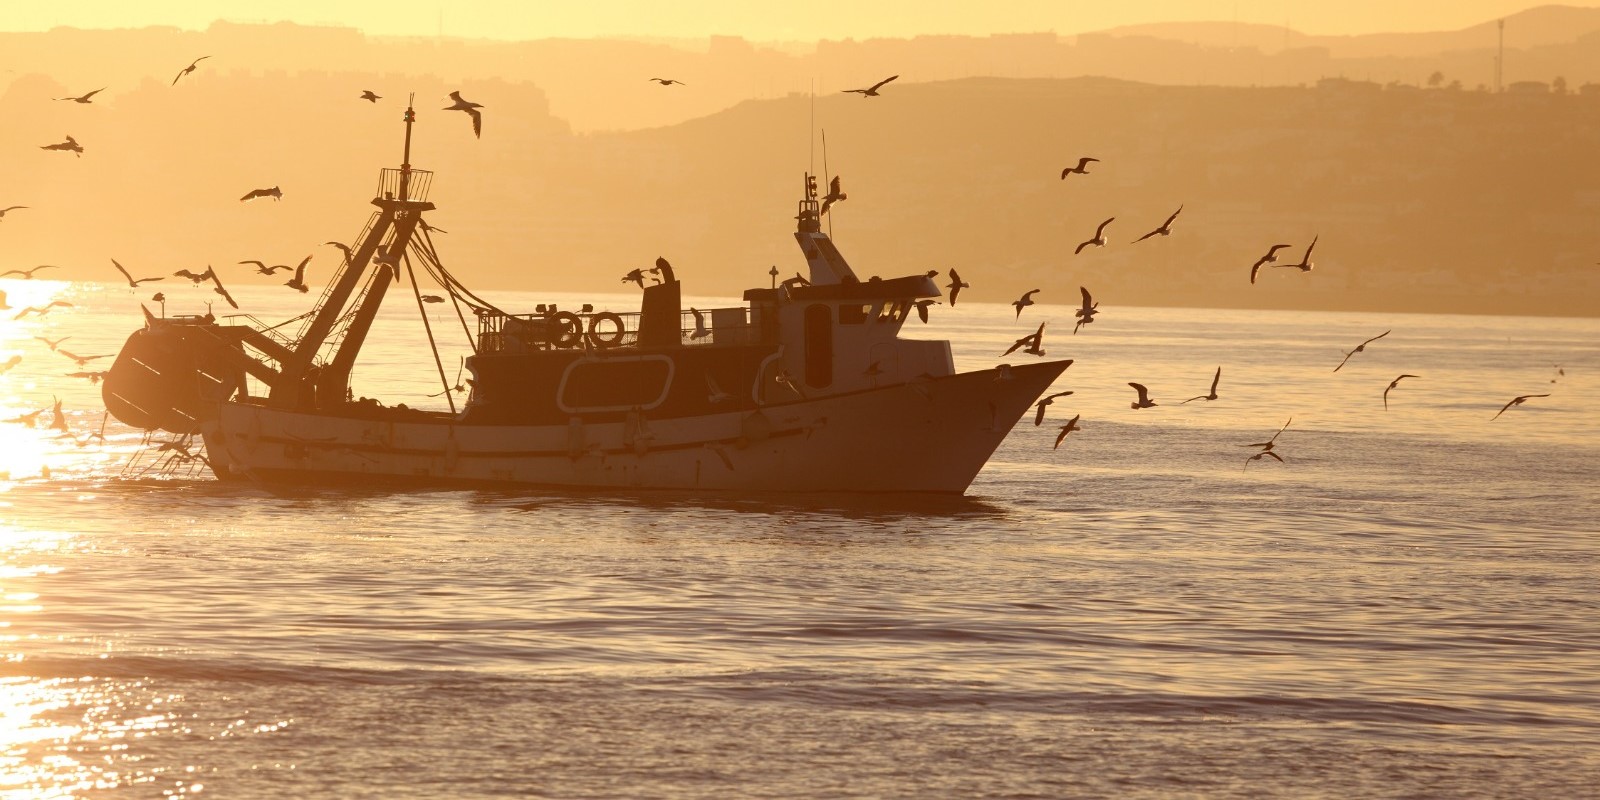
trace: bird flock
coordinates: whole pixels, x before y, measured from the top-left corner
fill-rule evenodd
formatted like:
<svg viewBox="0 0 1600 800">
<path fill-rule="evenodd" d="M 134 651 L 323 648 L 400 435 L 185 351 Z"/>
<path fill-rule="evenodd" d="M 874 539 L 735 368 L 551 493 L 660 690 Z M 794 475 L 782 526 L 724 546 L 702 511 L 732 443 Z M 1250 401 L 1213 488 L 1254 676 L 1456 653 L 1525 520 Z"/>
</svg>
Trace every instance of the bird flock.
<svg viewBox="0 0 1600 800">
<path fill-rule="evenodd" d="M 144 284 L 161 281 L 168 277 L 187 278 L 195 286 L 210 282 L 213 292 L 235 309 L 240 308 L 210 264 L 202 273 L 182 268 L 172 274 L 136 277 L 114 258 L 110 261 L 132 291 Z M 1275 242 L 1249 267 L 1249 284 L 1255 285 L 1264 266 L 1310 272 L 1315 268 L 1311 257 L 1319 239 L 1314 236 L 1297 262 L 1279 264 L 1278 253 L 1294 245 Z M 308 292 L 304 273 L 313 256 L 307 255 L 294 267 L 254 259 L 238 261 L 240 266 L 253 266 L 254 273 L 271 276 L 280 271 L 293 271 L 293 277 L 283 285 L 299 292 Z M 60 347 L 69 337 L 53 339 L 37 336 L 50 350 L 75 363 L 81 371 L 66 374 L 98 383 L 106 373 L 80 369 L 111 354 L 80 356 Z M 451 103 L 440 110 L 464 112 L 470 119 L 474 138 L 481 138 L 484 105 L 465 99 L 458 90 L 448 93 Z M 1032 332 L 1017 339 L 1000 357 L 1018 353 L 1043 357 L 1046 322 L 1041 322 Z M 35 426 L 46 411 L 54 411 L 50 426 L 68 434 L 58 398 L 51 405 L 1 422 Z M 656 283 L 673 280 L 671 266 L 660 257 L 652 269 L 632 269 L 621 280 L 644 288 L 647 271 Z M 1081 306 L 1074 310 L 1074 335 L 1095 320 L 1100 308 L 1087 287 L 1080 287 Z M 1082 156 L 1059 172 L 1061 182 L 1078 175 L 1073 184 L 1092 182 L 1091 165 L 1105 166 L 1098 157 Z M 1107 232 L 1117 217 L 1110 216 L 1096 226 L 1093 236 L 1075 245 L 1072 256 L 1081 256 L 1092 248 L 1107 248 L 1111 242 Z M 1244 465 L 1267 458 L 1286 463 L 1275 448 L 1277 440 L 1289 427 L 1292 417 L 1268 441 L 1241 446 L 1257 449 Z M 1181 204 L 1160 225 L 1130 242 L 1135 245 L 1156 237 L 1169 237 L 1185 206 Z M 824 214 L 847 198 L 838 175 L 831 179 L 819 213 Z M 1158 406 L 1149 388 L 1141 383 L 1127 382 L 1137 395 L 1129 406 L 1135 411 Z M 284 192 L 276 185 L 252 189 L 239 198 L 240 203 L 271 198 L 275 203 L 283 200 Z M 62 141 L 39 146 L 42 150 L 72 153 L 81 158 L 87 149 L 69 134 Z M 20 320 L 31 315 L 44 316 L 56 308 L 72 308 L 71 302 L 56 300 L 42 306 L 21 308 L 11 319 Z M 955 269 L 948 269 L 948 304 L 953 308 L 961 291 L 971 287 Z M 1332 372 L 1338 372 L 1355 356 L 1393 332 L 1388 329 L 1348 350 Z M 1043 426 L 1047 410 L 1057 399 L 1075 394 L 1071 390 L 1048 395 L 1036 403 L 1034 426 Z M 841 90 L 870 98 L 882 96 L 880 90 L 901 76 L 894 74 L 867 87 Z M 1222 366 L 1216 367 L 1208 392 L 1182 401 L 1181 405 L 1200 400 L 1217 401 Z M 40 265 L 26 269 L 11 269 L 0 276 L 32 281 L 37 272 L 60 268 L 53 265 Z M 1052 449 L 1058 449 L 1069 433 L 1080 431 L 1081 413 L 1059 427 Z M 1028 290 L 1012 303 L 1018 322 L 1024 310 L 1036 304 L 1033 296 L 1042 292 L 1037 288 Z M 1403 373 L 1388 383 L 1380 397 L 1387 412 L 1391 393 L 1406 379 L 1422 379 L 1419 374 Z M 1490 421 L 1527 401 L 1551 396 L 1547 393 L 1519 395 L 1503 405 Z M 175 87 L 185 76 L 194 73 L 209 56 L 199 57 L 178 71 L 170 84 Z M 89 105 L 106 86 L 81 94 L 52 99 Z M 21 364 L 22 356 L 15 355 L 0 363 L 0 377 Z M 691 309 L 695 319 L 694 339 L 706 335 L 701 311 Z M 647 80 L 664 87 L 688 85 L 674 78 L 651 77 Z M 920 319 L 926 324 L 932 299 L 915 304 Z M 353 98 L 375 104 L 383 97 L 368 89 Z M 0 222 L 11 212 L 30 209 L 25 204 L 0 208 Z M 104 419 L 99 432 L 79 441 L 80 446 L 103 436 Z M 998 380 L 1009 376 L 1010 366 L 997 365 Z M 338 242 L 325 243 L 341 250 L 348 261 L 350 248 Z M 0 290 L 0 311 L 13 310 Z M 1565 370 L 1558 366 L 1552 384 L 1565 376 Z M 151 300 L 165 304 L 165 293 L 156 293 Z M 422 296 L 423 302 L 442 302 L 442 297 Z M 806 283 L 799 274 L 784 283 Z M 712 385 L 712 396 L 726 393 Z M 443 231 L 423 223 L 429 231 Z M 778 375 L 780 384 L 788 377 Z"/>
</svg>

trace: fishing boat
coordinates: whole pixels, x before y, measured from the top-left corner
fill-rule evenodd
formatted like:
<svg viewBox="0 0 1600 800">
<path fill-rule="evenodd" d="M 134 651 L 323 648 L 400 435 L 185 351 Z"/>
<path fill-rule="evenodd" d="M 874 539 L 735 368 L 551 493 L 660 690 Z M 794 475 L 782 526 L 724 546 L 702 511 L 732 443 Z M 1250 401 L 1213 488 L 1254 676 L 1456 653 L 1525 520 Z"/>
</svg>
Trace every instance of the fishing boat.
<svg viewBox="0 0 1600 800">
<path fill-rule="evenodd" d="M 900 339 L 901 327 L 920 302 L 943 296 L 931 273 L 862 281 L 824 231 L 814 176 L 805 175 L 794 233 L 809 274 L 745 292 L 740 307 L 684 310 L 681 286 L 669 261 L 629 274 L 643 288 L 640 307 L 626 312 L 540 305 L 531 313 L 508 313 L 474 293 L 445 268 L 428 232 L 432 173 L 410 166 L 413 111 L 407 108 L 402 164 L 381 170 L 370 219 L 298 329 L 205 317 L 152 315 L 128 338 L 102 384 L 107 410 L 127 425 L 183 437 L 169 452 L 202 461 L 218 478 L 267 484 L 501 486 L 799 492 L 964 492 L 1013 426 L 1071 361 L 1039 361 L 956 374 L 949 341 Z M 450 410 L 424 410 L 351 396 L 350 375 L 381 305 L 404 269 L 421 310 L 417 271 L 437 279 L 468 329 L 469 314 L 477 326 L 459 409 L 435 348 L 433 354 Z M 197 435 L 205 449 L 188 449 Z"/>
</svg>

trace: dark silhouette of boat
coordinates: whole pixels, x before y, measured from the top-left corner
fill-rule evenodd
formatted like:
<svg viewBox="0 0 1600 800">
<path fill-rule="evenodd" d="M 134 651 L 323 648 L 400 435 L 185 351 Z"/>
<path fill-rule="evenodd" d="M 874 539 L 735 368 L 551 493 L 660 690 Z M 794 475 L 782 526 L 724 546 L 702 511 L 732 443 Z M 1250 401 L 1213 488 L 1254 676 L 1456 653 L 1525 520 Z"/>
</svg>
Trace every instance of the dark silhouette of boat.
<svg viewBox="0 0 1600 800">
<path fill-rule="evenodd" d="M 745 291 L 742 307 L 685 310 L 672 268 L 661 260 L 637 312 L 571 311 L 544 304 L 531 314 L 504 312 L 457 281 L 440 262 L 423 222 L 432 174 L 409 165 L 412 112 L 407 109 L 405 156 L 399 169 L 382 169 L 372 219 L 295 336 L 262 326 L 218 323 L 212 316 L 163 318 L 146 312 L 146 325 L 132 334 L 103 381 L 106 408 L 126 425 L 203 437 L 207 464 L 219 478 L 270 483 L 560 486 L 774 491 L 963 492 L 1018 420 L 1071 362 L 1043 361 L 956 374 L 948 341 L 902 340 L 897 334 L 918 300 L 942 295 L 928 275 L 861 280 L 822 229 L 814 176 L 806 175 L 795 237 L 809 266 L 809 279 Z M 351 397 L 350 372 L 403 258 L 408 254 L 476 317 L 475 353 L 465 360 L 467 396 L 460 409 L 447 389 L 450 411 L 426 411 Z M 253 395 L 247 375 L 266 391 Z"/>
</svg>

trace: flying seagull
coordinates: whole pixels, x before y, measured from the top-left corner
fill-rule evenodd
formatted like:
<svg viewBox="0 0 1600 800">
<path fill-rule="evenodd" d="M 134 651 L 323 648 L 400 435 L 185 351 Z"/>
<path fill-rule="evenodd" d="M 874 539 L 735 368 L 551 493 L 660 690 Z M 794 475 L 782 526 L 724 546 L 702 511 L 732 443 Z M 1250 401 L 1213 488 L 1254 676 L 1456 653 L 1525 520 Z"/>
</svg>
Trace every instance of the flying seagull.
<svg viewBox="0 0 1600 800">
<path fill-rule="evenodd" d="M 1098 303 L 1093 302 L 1090 294 L 1086 287 L 1079 286 L 1082 297 L 1082 306 L 1073 313 L 1078 319 L 1074 327 L 1074 335 L 1082 325 L 1092 323 L 1097 312 Z"/>
<path fill-rule="evenodd" d="M 67 135 L 64 142 L 43 146 L 39 149 L 74 152 L 76 157 L 81 157 L 81 153 L 84 152 L 84 148 L 76 142 L 72 136 Z"/>
<path fill-rule="evenodd" d="M 938 304 L 939 301 L 930 299 L 915 301 L 913 304 L 922 323 L 927 324 L 929 320 L 929 307 L 934 304 Z"/>
<path fill-rule="evenodd" d="M 42 307 L 36 307 L 30 306 L 23 309 L 12 318 L 17 321 L 31 313 L 41 315 L 48 314 L 51 309 L 57 307 L 73 307 L 72 303 L 66 301 L 54 300 Z"/>
<path fill-rule="evenodd" d="M 420 295 L 421 301 L 425 303 L 444 303 L 444 298 L 440 296 L 431 294 Z"/>
<path fill-rule="evenodd" d="M 673 79 L 669 79 L 654 77 L 647 80 L 656 82 L 662 86 L 679 85 L 686 85 L 684 82 Z"/>
<path fill-rule="evenodd" d="M 1292 417 L 1290 417 L 1282 428 L 1270 439 L 1266 442 L 1249 444 L 1239 446 L 1261 448 L 1264 453 L 1273 449 L 1276 440 L 1289 426 L 1292 422 Z"/>
<path fill-rule="evenodd" d="M 0 277 L 4 277 L 12 275 L 19 275 L 24 279 L 32 279 L 35 272 L 43 269 L 60 268 L 54 265 L 40 265 L 30 269 L 18 269 L 10 270 L 4 273 L 0 273 Z"/>
<path fill-rule="evenodd" d="M 945 287 L 950 290 L 949 299 L 950 305 L 954 306 L 956 303 L 957 296 L 961 289 L 966 288 L 970 288 L 970 284 L 963 282 L 955 269 L 951 269 L 949 272 L 951 282 Z"/>
<path fill-rule="evenodd" d="M 1002 357 L 1024 347 L 1023 352 L 1042 357 L 1045 353 L 1042 349 L 1042 335 L 1046 323 L 1041 323 L 1036 332 L 1018 339 L 1003 353 Z"/>
<path fill-rule="evenodd" d="M 1278 251 L 1291 246 L 1290 244 L 1275 244 L 1270 247 L 1268 252 L 1254 263 L 1251 269 L 1250 277 L 1250 281 L 1253 285 L 1262 266 L 1276 261 Z"/>
<path fill-rule="evenodd" d="M 1060 427 L 1060 432 L 1055 441 L 1053 449 L 1058 449 L 1068 434 L 1074 431 L 1081 430 L 1078 424 L 1081 414 L 1074 416 L 1069 422 Z"/>
<path fill-rule="evenodd" d="M 55 351 L 59 346 L 61 344 L 71 338 L 70 336 L 61 338 L 56 340 L 51 340 L 45 337 L 39 336 L 34 336 L 35 339 L 44 343 L 48 346 L 50 350 Z"/>
<path fill-rule="evenodd" d="M 1069 390 L 1052 394 L 1043 398 L 1036 403 L 1035 427 L 1041 426 L 1045 415 L 1046 407 L 1052 404 L 1055 398 L 1074 394 L 1074 392 Z"/>
<path fill-rule="evenodd" d="M 268 266 L 264 262 L 257 260 L 246 260 L 238 262 L 240 265 L 252 264 L 256 265 L 256 273 L 264 275 L 272 275 L 279 270 L 292 270 L 293 268 L 287 265 L 274 265 Z"/>
<path fill-rule="evenodd" d="M 227 291 L 220 280 L 208 264 L 208 272 L 214 285 L 214 292 L 222 297 L 235 309 L 239 308 L 238 304 Z"/>
<path fill-rule="evenodd" d="M 126 279 L 130 288 L 137 288 L 139 284 L 146 282 L 151 282 L 164 280 L 164 277 L 160 277 L 140 278 L 136 279 L 121 265 L 114 259 L 110 259 L 116 268 Z"/>
<path fill-rule="evenodd" d="M 0 210 L 0 219 L 3 219 L 7 212 L 14 210 L 31 208 L 27 206 L 15 205 Z"/>
<path fill-rule="evenodd" d="M 296 267 L 294 277 L 283 284 L 302 293 L 308 292 L 308 288 L 304 282 L 304 275 L 306 266 L 313 257 L 309 254 Z"/>
<path fill-rule="evenodd" d="M 1127 384 L 1136 390 L 1138 397 L 1137 401 L 1131 403 L 1131 408 L 1136 410 L 1142 408 L 1148 408 L 1157 405 L 1154 401 L 1150 399 L 1148 389 L 1143 385 L 1138 383 L 1130 382 Z"/>
<path fill-rule="evenodd" d="M 183 277 L 189 279 L 193 284 L 197 285 L 208 280 L 212 277 L 210 267 L 207 271 L 202 273 L 196 273 L 187 269 L 181 269 L 172 274 L 175 277 Z"/>
<path fill-rule="evenodd" d="M 1170 235 L 1170 227 L 1183 209 L 1183 205 L 1168 218 L 1163 224 L 1154 230 L 1135 240 L 1133 243 L 1138 243 L 1157 235 L 1165 236 Z"/>
<path fill-rule="evenodd" d="M 80 356 L 60 348 L 54 348 L 54 351 L 74 361 L 79 367 L 83 367 L 87 366 L 88 362 L 102 358 L 111 357 L 112 354 L 97 355 L 89 356 Z"/>
<path fill-rule="evenodd" d="M 330 241 L 323 243 L 326 245 L 335 247 L 342 252 L 344 261 L 348 262 L 351 256 L 351 250 L 349 246 L 337 241 Z"/>
<path fill-rule="evenodd" d="M 1498 417 L 1511 407 L 1520 405 L 1530 399 L 1546 397 L 1551 396 L 1548 394 L 1533 394 L 1529 395 L 1517 396 L 1507 403 L 1502 408 L 1491 420 L 1497 419 Z"/>
<path fill-rule="evenodd" d="M 1100 159 L 1089 157 L 1081 157 L 1075 167 L 1068 167 L 1063 169 L 1060 176 L 1063 181 L 1070 174 L 1088 174 L 1087 169 L 1087 164 L 1098 162 Z"/>
<path fill-rule="evenodd" d="M 1344 358 L 1339 365 L 1335 368 L 1334 372 L 1338 372 L 1352 356 L 1357 353 L 1363 352 L 1366 346 L 1371 343 L 1388 335 L 1391 331 L 1385 331 L 1385 332 L 1365 341 L 1352 350 L 1346 353 Z"/>
<path fill-rule="evenodd" d="M 673 269 L 669 262 L 663 257 L 658 257 L 655 261 L 655 266 L 648 271 L 652 274 L 661 276 L 660 281 L 664 283 L 671 283 L 675 281 Z"/>
<path fill-rule="evenodd" d="M 175 86 L 179 79 L 186 75 L 195 71 L 199 62 L 212 57 L 208 55 L 195 59 L 191 64 L 179 71 L 172 82 Z"/>
<path fill-rule="evenodd" d="M 1318 237 L 1314 237 L 1313 242 L 1309 245 L 1302 258 L 1298 263 L 1288 264 L 1277 264 L 1276 267 L 1282 267 L 1297 268 L 1304 272 L 1310 272 L 1314 267 L 1314 263 L 1310 261 L 1310 256 L 1316 245 Z"/>
<path fill-rule="evenodd" d="M 1032 295 L 1041 291 L 1039 288 L 1025 292 L 1018 300 L 1011 302 L 1016 309 L 1016 313 L 1015 318 L 1020 318 L 1020 313 L 1025 307 L 1035 304 L 1031 297 Z M 952 306 L 954 302 L 952 298 Z"/>
<path fill-rule="evenodd" d="M 269 188 L 263 188 L 253 189 L 240 198 L 240 202 L 244 202 L 261 198 L 270 197 L 277 201 L 281 200 L 282 193 L 279 187 L 275 185 Z"/>
<path fill-rule="evenodd" d="M 879 96 L 878 89 L 888 83 L 897 79 L 899 75 L 893 75 L 865 89 L 857 89 L 843 90 L 843 93 L 861 93 L 865 97 L 872 97 Z"/>
<path fill-rule="evenodd" d="M 449 95 L 453 101 L 452 106 L 446 107 L 442 110 L 454 110 L 466 112 L 471 118 L 475 137 L 481 138 L 481 114 L 479 110 L 484 106 L 461 98 L 459 91 L 452 91 Z"/>
<path fill-rule="evenodd" d="M 375 104 L 378 99 L 382 97 L 369 90 L 364 90 L 358 99 L 363 99 Z"/>
<path fill-rule="evenodd" d="M 95 95 L 104 90 L 105 86 L 100 89 L 94 90 L 82 95 L 74 97 L 70 97 L 54 98 L 58 101 L 71 101 L 82 104 L 88 104 L 92 102 L 91 98 Z"/>
<path fill-rule="evenodd" d="M 1219 366 L 1216 371 L 1208 394 L 1194 397 L 1181 402 L 1180 404 L 1185 404 L 1194 400 L 1198 400 L 1203 399 L 1209 401 L 1218 399 L 1217 391 L 1217 387 L 1220 377 L 1221 367 Z"/>
<path fill-rule="evenodd" d="M 1396 387 L 1401 380 L 1407 378 L 1416 378 L 1421 376 L 1410 374 L 1402 374 L 1388 384 L 1383 393 L 1383 401 L 1385 410 L 1387 410 L 1387 398 L 1389 391 Z"/>
<path fill-rule="evenodd" d="M 625 283 L 630 282 L 635 282 L 641 290 L 645 287 L 644 280 L 643 269 L 639 268 L 635 268 L 622 277 L 621 282 Z"/>
<path fill-rule="evenodd" d="M 1114 217 L 1106 220 L 1099 225 L 1097 229 L 1094 237 L 1078 245 L 1074 252 L 1075 255 L 1082 252 L 1087 247 L 1093 245 L 1093 246 L 1104 247 L 1107 241 L 1103 234 L 1106 228 L 1114 219 Z"/>
</svg>

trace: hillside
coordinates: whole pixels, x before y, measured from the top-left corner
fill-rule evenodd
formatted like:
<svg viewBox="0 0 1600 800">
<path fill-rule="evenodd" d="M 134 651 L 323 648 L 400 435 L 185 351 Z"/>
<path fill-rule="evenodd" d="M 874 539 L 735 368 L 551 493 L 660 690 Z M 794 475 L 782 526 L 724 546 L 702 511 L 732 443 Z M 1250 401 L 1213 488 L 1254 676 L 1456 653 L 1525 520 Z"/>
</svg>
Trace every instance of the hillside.
<svg viewBox="0 0 1600 800">
<path fill-rule="evenodd" d="M 814 117 L 828 135 L 828 166 L 850 195 L 830 216 L 839 245 L 864 274 L 892 275 L 957 266 L 973 284 L 973 299 L 1007 300 L 1036 285 L 1061 302 L 1089 284 L 1106 303 L 1593 315 L 1600 310 L 1600 237 L 1592 223 L 1600 209 L 1600 161 L 1592 157 L 1600 96 L 1503 95 L 1334 83 L 1321 88 L 1162 87 L 1104 79 L 1038 80 L 972 79 L 922 84 L 901 80 L 883 98 L 818 97 Z M 33 206 L 6 219 L 0 234 L 0 268 L 60 263 L 70 277 L 107 279 L 112 256 L 143 274 L 253 259 L 289 264 L 311 251 L 317 281 L 333 256 L 321 241 L 352 238 L 365 220 L 377 170 L 399 160 L 399 106 L 346 100 L 346 90 L 379 76 L 352 73 L 261 77 L 209 74 L 177 89 L 154 81 L 108 104 L 49 103 L 68 88 L 35 76 L 0 95 L 0 113 L 23 122 L 0 131 L 1 201 Z M 696 293 L 731 294 L 766 281 L 770 265 L 792 275 L 802 262 L 789 234 L 802 175 L 810 162 L 808 97 L 755 101 L 679 125 L 623 133 L 576 135 L 551 114 L 539 88 L 524 82 L 463 83 L 463 94 L 486 104 L 484 138 L 474 140 L 464 114 L 421 108 L 413 162 L 433 171 L 441 250 L 460 275 L 476 285 L 559 290 L 614 289 L 622 273 L 666 254 Z M 1314 272 L 1269 271 L 1258 286 L 1248 284 L 1248 266 L 1273 242 L 1304 244 L 1319 236 Z M 1102 219 L 1114 216 L 1110 247 L 1071 254 Z M 87 148 L 82 158 L 37 149 L 71 131 Z M 1183 205 L 1173 236 L 1127 244 Z M 1081 154 L 1101 158 L 1088 175 L 1059 180 L 1059 169 Z M 245 190 L 278 184 L 284 201 L 237 202 Z M 411 78 L 421 98 L 442 96 L 447 86 Z"/>
</svg>

